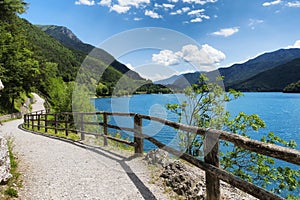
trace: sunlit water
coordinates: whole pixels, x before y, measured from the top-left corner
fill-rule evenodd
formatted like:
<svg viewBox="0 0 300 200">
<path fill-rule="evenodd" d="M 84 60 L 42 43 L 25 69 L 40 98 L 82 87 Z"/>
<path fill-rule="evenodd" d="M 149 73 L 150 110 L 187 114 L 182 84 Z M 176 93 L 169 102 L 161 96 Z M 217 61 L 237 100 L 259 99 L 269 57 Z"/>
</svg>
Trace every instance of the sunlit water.
<svg viewBox="0 0 300 200">
<path fill-rule="evenodd" d="M 244 93 L 244 96 L 225 105 L 227 110 L 234 116 L 240 112 L 244 112 L 247 114 L 258 114 L 265 122 L 267 127 L 258 132 L 250 131 L 248 133 L 252 138 L 258 140 L 263 136 L 270 132 L 273 132 L 285 140 L 295 140 L 298 145 L 296 149 L 300 150 L 300 94 L 268 93 Z M 182 94 L 148 94 L 146 95 L 135 95 L 130 97 L 108 98 L 104 98 L 94 99 L 94 104 L 97 110 L 102 111 L 125 112 L 130 112 L 137 113 L 164 118 L 173 121 L 177 122 L 178 118 L 177 115 L 169 111 L 164 106 L 169 103 L 178 103 L 185 98 Z M 165 144 L 173 147 L 178 148 L 177 132 L 172 128 L 160 124 L 155 122 L 150 122 L 146 120 L 143 120 L 143 133 L 154 137 Z M 133 127 L 133 119 L 126 117 L 111 117 L 108 122 L 123 127 Z M 156 146 L 145 140 L 145 152 L 155 148 Z M 277 165 L 287 165 L 297 170 L 298 166 L 288 164 L 282 161 L 277 161 Z M 131 133 L 122 132 L 124 136 L 132 137 Z M 110 130 L 110 132 L 114 132 L 114 130 Z"/>
</svg>

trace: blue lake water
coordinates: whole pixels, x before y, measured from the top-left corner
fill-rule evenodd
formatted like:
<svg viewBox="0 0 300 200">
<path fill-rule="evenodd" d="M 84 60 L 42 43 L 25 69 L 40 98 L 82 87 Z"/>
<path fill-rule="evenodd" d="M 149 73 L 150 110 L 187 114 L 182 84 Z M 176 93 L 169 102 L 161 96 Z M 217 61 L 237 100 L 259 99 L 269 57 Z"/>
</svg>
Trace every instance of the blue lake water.
<svg viewBox="0 0 300 200">
<path fill-rule="evenodd" d="M 258 114 L 266 123 L 267 127 L 257 132 L 249 132 L 249 133 L 253 139 L 260 139 L 264 135 L 271 131 L 278 135 L 285 140 L 295 140 L 299 144 L 296 148 L 300 150 L 300 94 L 268 93 L 244 93 L 244 96 L 225 105 L 227 110 L 234 116 L 240 112 L 244 112 L 247 114 Z M 132 112 L 165 118 L 172 121 L 177 121 L 177 116 L 164 108 L 167 103 L 179 103 L 185 97 L 181 94 L 146 94 L 144 95 L 136 95 L 129 97 L 107 98 L 94 99 L 94 103 L 97 110 L 111 111 L 116 112 Z M 155 137 L 167 144 L 175 145 L 176 133 L 172 128 L 165 127 L 157 123 L 150 123 L 144 120 L 143 129 L 145 133 Z M 110 123 L 116 124 L 120 126 L 133 127 L 132 119 L 130 119 L 123 117 L 115 117 L 110 119 Z M 156 147 L 150 143 L 146 142 L 145 149 L 147 151 Z"/>
<path fill-rule="evenodd" d="M 240 112 L 244 112 L 247 114 L 257 114 L 266 122 L 266 128 L 262 129 L 258 132 L 251 131 L 247 133 L 254 139 L 259 139 L 271 131 L 285 140 L 295 140 L 298 145 L 296 149 L 300 150 L 300 94 L 268 93 L 244 93 L 244 96 L 225 105 L 226 109 L 234 116 Z M 144 95 L 135 95 L 130 97 L 104 98 L 94 99 L 94 105 L 98 111 L 127 112 L 137 113 L 164 118 L 173 121 L 177 121 L 177 115 L 169 111 L 164 106 L 169 103 L 178 103 L 185 99 L 183 94 L 146 94 Z M 155 122 L 150 122 L 146 120 L 143 120 L 143 132 L 146 134 L 154 137 L 166 144 L 178 148 L 177 132 L 172 128 L 160 124 Z M 124 127 L 133 127 L 133 119 L 125 117 L 110 117 L 109 123 Z M 297 170 L 300 167 L 289 164 L 283 161 L 276 161 L 276 165 L 285 166 L 289 166 Z M 145 140 L 145 152 L 155 148 L 156 146 Z M 132 133 L 123 132 L 123 135 L 132 137 Z M 300 194 L 293 193 L 297 196 Z M 115 130 L 109 130 L 112 132 Z"/>
</svg>

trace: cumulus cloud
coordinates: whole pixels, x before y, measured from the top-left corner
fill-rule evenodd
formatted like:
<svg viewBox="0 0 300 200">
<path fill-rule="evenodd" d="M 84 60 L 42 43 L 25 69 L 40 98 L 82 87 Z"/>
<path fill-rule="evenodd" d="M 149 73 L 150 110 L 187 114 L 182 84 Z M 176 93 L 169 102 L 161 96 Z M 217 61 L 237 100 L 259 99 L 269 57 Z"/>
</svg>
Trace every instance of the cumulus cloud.
<svg viewBox="0 0 300 200">
<path fill-rule="evenodd" d="M 193 10 L 189 12 L 188 11 L 188 15 L 198 15 L 204 12 L 206 10 L 202 9 L 197 9 L 199 10 Z"/>
<path fill-rule="evenodd" d="M 188 7 L 184 7 L 182 8 L 177 10 L 170 13 L 170 15 L 179 15 L 187 12 L 191 9 Z"/>
<path fill-rule="evenodd" d="M 239 30 L 239 28 L 238 27 L 234 27 L 232 28 L 225 28 L 218 31 L 212 33 L 212 35 L 221 36 L 228 37 L 238 32 Z"/>
<path fill-rule="evenodd" d="M 133 6 L 137 8 L 141 6 L 139 5 L 148 4 L 150 3 L 150 0 L 118 0 L 119 5 L 122 6 L 126 7 L 127 6 Z"/>
<path fill-rule="evenodd" d="M 187 45 L 182 48 L 181 52 L 181 56 L 185 61 L 190 63 L 194 65 L 195 66 L 200 68 L 200 70 L 204 70 L 206 71 L 215 69 L 219 64 L 222 61 L 226 58 L 225 54 L 222 52 L 214 48 L 207 44 L 203 44 L 200 49 L 199 47 L 195 45 Z"/>
<path fill-rule="evenodd" d="M 105 6 L 110 7 L 112 2 L 110 1 L 112 0 L 101 0 L 98 4 L 102 6 Z"/>
<path fill-rule="evenodd" d="M 162 18 L 162 16 L 155 12 L 150 10 L 146 10 L 145 13 L 145 15 L 150 17 L 156 19 Z"/>
<path fill-rule="evenodd" d="M 127 6 L 113 5 L 110 9 L 110 11 L 114 11 L 120 14 L 123 13 L 125 13 L 129 11 L 131 9 L 129 8 L 131 7 Z"/>
<path fill-rule="evenodd" d="M 220 62 L 224 60 L 226 57 L 224 53 L 212 47 L 207 44 L 203 44 L 200 48 L 198 46 L 194 45 L 186 45 L 182 47 L 181 51 L 175 52 L 168 50 L 163 50 L 158 54 L 153 54 L 152 57 L 152 61 L 156 63 L 161 64 L 165 66 L 168 66 L 180 64 L 180 61 L 188 62 L 196 67 L 198 67 L 199 71 L 209 71 L 214 69 L 218 66 Z"/>
<path fill-rule="evenodd" d="M 162 4 L 164 8 L 171 9 L 172 9 L 176 6 L 175 5 L 171 4 L 164 4 L 166 3 Z"/>
<path fill-rule="evenodd" d="M 184 3 L 191 3 L 189 4 L 193 3 L 203 5 L 207 3 L 214 3 L 218 1 L 216 0 L 183 0 Z"/>
<path fill-rule="evenodd" d="M 170 50 L 163 50 L 158 53 L 160 54 L 153 54 L 152 57 L 152 61 L 156 63 L 161 64 L 165 66 L 175 65 L 180 63 L 180 58 L 177 54 Z"/>
<path fill-rule="evenodd" d="M 289 2 L 285 5 L 289 7 L 294 7 L 299 8 L 300 6 L 300 1 L 295 1 L 293 2 Z"/>
<path fill-rule="evenodd" d="M 199 18 L 195 18 L 189 21 L 192 23 L 202 22 L 203 21 L 202 18 L 198 17 Z"/>
<path fill-rule="evenodd" d="M 88 0 L 79 0 L 74 3 L 77 5 L 84 5 L 91 6 L 95 5 L 95 1 L 93 0 L 92 1 Z"/>
<path fill-rule="evenodd" d="M 274 1 L 269 2 L 265 2 L 262 4 L 265 8 L 266 7 L 279 4 L 281 3 L 281 0 L 276 0 Z"/>
<path fill-rule="evenodd" d="M 295 41 L 294 45 L 286 47 L 289 48 L 300 48 L 300 40 L 296 40 L 298 41 Z"/>
</svg>

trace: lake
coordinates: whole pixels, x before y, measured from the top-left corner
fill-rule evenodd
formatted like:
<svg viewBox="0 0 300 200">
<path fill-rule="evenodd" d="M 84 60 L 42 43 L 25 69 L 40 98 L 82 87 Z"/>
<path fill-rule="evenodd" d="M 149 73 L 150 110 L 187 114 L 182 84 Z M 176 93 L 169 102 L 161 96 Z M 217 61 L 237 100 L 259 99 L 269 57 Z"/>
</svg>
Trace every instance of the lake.
<svg viewBox="0 0 300 200">
<path fill-rule="evenodd" d="M 300 94 L 272 93 L 244 93 L 244 96 L 225 105 L 226 109 L 234 116 L 240 112 L 244 112 L 247 114 L 258 114 L 266 123 L 267 127 L 257 132 L 248 132 L 252 139 L 259 139 L 264 135 L 271 131 L 286 140 L 295 140 L 298 145 L 296 148 L 300 150 Z M 130 97 L 102 98 L 94 99 L 94 104 L 97 110 L 111 111 L 116 112 L 131 112 L 164 118 L 173 121 L 177 122 L 177 116 L 165 108 L 165 105 L 169 103 L 178 103 L 184 99 L 184 95 L 180 94 L 143 94 L 141 95 L 134 95 Z M 160 125 L 159 123 L 150 123 L 144 120 L 143 131 L 147 134 L 153 136 L 166 144 L 176 147 L 176 133 L 174 129 Z M 115 117 L 110 119 L 110 123 L 120 125 L 118 126 L 133 127 L 132 120 L 122 117 Z M 156 147 L 152 144 L 146 141 L 145 146 L 145 151 L 148 151 Z"/>
<path fill-rule="evenodd" d="M 251 131 L 247 133 L 254 139 L 259 139 L 271 131 L 285 140 L 295 140 L 298 145 L 296 149 L 300 150 L 300 94 L 270 93 L 244 93 L 244 96 L 225 105 L 226 109 L 234 116 L 240 112 L 244 112 L 247 114 L 257 114 L 266 122 L 266 128 L 262 129 L 258 132 Z M 94 104 L 97 110 L 101 111 L 126 112 L 131 112 L 164 118 L 173 121 L 177 121 L 177 115 L 169 111 L 164 106 L 169 103 L 179 103 L 184 99 L 184 95 L 180 94 L 146 94 L 144 95 L 135 95 L 130 97 L 108 98 L 104 98 L 94 99 Z M 170 127 L 164 126 L 158 123 L 143 120 L 143 132 L 156 138 L 166 144 L 179 149 L 176 135 L 177 135 L 176 131 Z M 133 127 L 132 119 L 121 117 L 115 117 L 110 119 L 109 123 L 124 127 Z M 299 167 L 282 161 L 276 161 L 276 166 L 289 166 L 294 169 L 298 169 Z M 148 151 L 157 147 L 152 144 L 152 143 L 145 141 L 145 151 Z M 133 134 L 124 132 L 123 134 L 132 137 Z M 289 194 L 285 191 L 283 195 Z M 297 196 L 296 190 L 293 194 Z"/>
</svg>

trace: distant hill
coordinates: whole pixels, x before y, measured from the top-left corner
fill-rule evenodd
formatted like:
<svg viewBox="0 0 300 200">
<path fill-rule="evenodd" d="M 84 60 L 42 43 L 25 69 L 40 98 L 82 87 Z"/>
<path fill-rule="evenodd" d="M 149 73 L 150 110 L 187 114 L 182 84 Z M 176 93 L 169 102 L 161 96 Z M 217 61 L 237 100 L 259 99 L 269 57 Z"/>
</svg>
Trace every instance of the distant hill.
<svg viewBox="0 0 300 200">
<path fill-rule="evenodd" d="M 297 58 L 300 58 L 300 49 L 281 49 L 276 51 L 263 54 L 244 63 L 240 64 L 235 64 L 227 68 L 220 68 L 217 70 L 207 73 L 207 75 L 212 77 L 216 74 L 220 74 L 220 75 L 225 77 L 224 82 L 226 88 L 238 83 L 246 80 L 260 73 L 276 67 L 291 61 Z M 176 79 L 172 84 L 176 86 L 182 88 L 187 86 L 189 84 L 193 84 L 198 82 L 200 72 L 184 74 Z M 160 81 L 164 83 L 164 80 Z"/>
<path fill-rule="evenodd" d="M 117 70 L 131 78 L 137 80 L 144 80 L 139 74 L 131 70 L 125 65 L 116 60 L 114 57 L 102 49 L 97 48 L 89 44 L 84 43 L 79 39 L 77 37 L 72 31 L 67 28 L 62 26 L 48 25 L 38 25 L 39 28 L 43 31 L 57 40 L 67 47 L 77 50 L 86 54 L 88 54 L 93 50 L 93 56 L 102 61 L 107 65 L 110 65 Z"/>
<path fill-rule="evenodd" d="M 170 77 L 169 78 L 157 81 L 154 82 L 155 84 L 168 85 L 172 84 L 178 79 L 184 75 L 174 75 Z"/>
<path fill-rule="evenodd" d="M 231 87 L 237 90 L 244 91 L 255 91 L 260 92 L 271 91 L 282 92 L 285 87 L 292 83 L 297 82 L 300 78 L 300 58 L 298 58 L 282 65 L 278 66 L 274 68 L 260 73 L 246 80 L 232 85 Z"/>
</svg>

